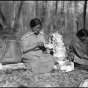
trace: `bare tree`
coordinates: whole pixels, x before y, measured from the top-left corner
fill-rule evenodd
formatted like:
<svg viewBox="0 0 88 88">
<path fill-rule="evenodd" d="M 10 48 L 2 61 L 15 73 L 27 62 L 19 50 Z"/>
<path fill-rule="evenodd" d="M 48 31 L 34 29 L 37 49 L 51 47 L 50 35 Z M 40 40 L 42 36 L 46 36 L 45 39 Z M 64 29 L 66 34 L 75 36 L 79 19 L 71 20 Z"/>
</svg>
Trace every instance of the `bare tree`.
<svg viewBox="0 0 88 88">
<path fill-rule="evenodd" d="M 2 18 L 4 29 L 7 25 L 7 21 L 2 9 L 3 4 L 0 4 L 0 17 Z"/>
<path fill-rule="evenodd" d="M 45 19 L 46 15 L 47 3 L 48 2 L 42 1 L 42 7 L 41 20 L 44 25 L 45 23 L 46 17 Z M 45 4 L 46 4 L 46 5 L 45 6 Z"/>
<path fill-rule="evenodd" d="M 74 5 L 74 26 L 73 30 L 74 34 L 75 36 L 75 34 L 78 30 L 78 1 L 73 1 Z"/>
<path fill-rule="evenodd" d="M 5 36 L 10 36 L 11 35 L 11 36 L 14 36 L 17 30 L 18 30 L 18 25 L 19 25 L 18 21 L 19 21 L 19 18 L 20 18 L 20 13 L 21 13 L 22 6 L 24 1 L 19 1 L 19 4 L 17 4 L 18 3 L 18 1 L 15 1 L 15 2 L 13 1 L 13 3 L 10 3 L 10 1 L 8 2 L 9 4 L 6 6 L 6 2 L 3 3 L 2 5 L 0 5 L 1 7 L 0 7 L 0 16 L 1 16 L 3 23 L 4 27 L 5 30 L 3 31 L 4 34 L 7 34 Z M 13 17 L 13 20 L 11 21 L 11 17 L 13 12 L 14 15 L 13 15 L 14 17 Z M 11 13 L 8 12 L 7 6 L 9 6 L 10 7 L 9 10 Z M 12 6 L 12 8 L 8 5 L 13 4 L 11 5 Z M 4 10 L 7 11 L 5 14 Z M 2 8 L 3 6 L 5 6 L 4 8 Z M 10 11 L 10 8 L 11 8 L 11 11 Z M 10 17 L 9 19 L 7 18 Z M 14 5 L 13 7 L 12 5 Z M 8 14 L 6 15 L 6 13 Z M 2 35 L 3 37 L 4 35 Z M 16 8 L 16 11 L 15 11 Z M 17 7 L 15 8 L 15 7 Z M 9 15 L 7 16 L 7 15 Z M 8 35 L 8 34 L 10 34 Z M 16 2 L 17 2 L 17 3 Z M 12 12 L 11 12 L 12 11 Z M 9 20 L 9 21 L 8 21 Z M 10 21 L 11 21 L 11 22 Z"/>
<path fill-rule="evenodd" d="M 14 35 L 18 29 L 19 24 L 19 20 L 21 13 L 22 8 L 24 1 L 20 1 L 20 2 L 17 13 L 14 20 L 13 33 Z"/>
<path fill-rule="evenodd" d="M 64 1 L 61 1 L 61 14 L 64 14 Z"/>
<path fill-rule="evenodd" d="M 83 15 L 84 24 L 83 28 L 85 28 L 86 24 L 86 13 L 87 5 L 87 1 L 85 0 L 84 4 L 84 8 Z"/>
<path fill-rule="evenodd" d="M 44 17 L 44 23 L 45 29 L 47 27 L 49 14 L 47 6 L 48 2 L 49 1 L 43 1 L 43 5 L 44 7 L 43 8 L 45 16 Z"/>
<path fill-rule="evenodd" d="M 55 29 L 56 31 L 57 25 L 57 15 L 58 5 L 58 1 L 55 1 L 55 7 L 53 16 L 52 23 L 53 27 L 52 25 L 54 31 Z"/>
<path fill-rule="evenodd" d="M 58 1 L 56 1 L 55 4 L 55 14 L 57 14 L 58 6 Z"/>
<path fill-rule="evenodd" d="M 35 14 L 37 18 L 38 15 L 38 1 L 35 1 Z"/>
<path fill-rule="evenodd" d="M 64 12 L 64 1 L 61 1 L 61 13 L 62 17 L 61 22 L 61 34 L 64 34 L 64 29 L 65 25 L 64 16 L 65 15 Z"/>
<path fill-rule="evenodd" d="M 50 29 L 48 27 L 50 22 L 49 18 L 50 14 L 49 9 L 47 7 L 48 1 L 43 1 L 43 4 L 44 8 L 43 6 L 44 13 L 43 11 L 44 17 L 43 16 L 44 21 L 43 19 L 44 25 L 44 35 L 46 42 L 48 42 L 48 38 L 49 32 Z"/>
<path fill-rule="evenodd" d="M 67 28 L 68 24 L 68 17 L 69 13 L 68 15 L 69 9 L 68 11 L 69 5 L 68 3 L 67 6 L 64 7 L 68 7 L 65 9 L 67 9 L 64 13 L 64 30 L 63 31 L 65 32 Z M 65 1 L 64 5 L 66 3 Z"/>
</svg>

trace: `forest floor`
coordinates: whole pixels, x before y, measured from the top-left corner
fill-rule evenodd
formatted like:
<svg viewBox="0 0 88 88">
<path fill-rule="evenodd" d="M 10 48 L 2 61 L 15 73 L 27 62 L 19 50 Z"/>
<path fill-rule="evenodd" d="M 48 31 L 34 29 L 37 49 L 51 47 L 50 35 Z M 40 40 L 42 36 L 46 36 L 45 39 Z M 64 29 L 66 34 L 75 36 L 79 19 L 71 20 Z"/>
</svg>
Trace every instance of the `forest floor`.
<svg viewBox="0 0 88 88">
<path fill-rule="evenodd" d="M 51 87 L 49 86 L 56 87 L 75 87 L 79 86 L 80 83 L 84 80 L 88 78 L 88 71 L 84 70 L 80 68 L 79 70 L 79 68 L 75 68 L 75 70 L 71 72 L 66 72 L 68 73 L 64 72 L 63 72 L 59 70 L 54 71 L 56 72 L 45 74 L 35 74 L 32 72 L 24 69 L 10 70 L 0 71 L 0 87 L 44 87 L 48 86 Z"/>
<path fill-rule="evenodd" d="M 70 72 L 63 72 L 59 70 L 57 70 L 53 72 L 51 72 L 47 74 L 35 74 L 29 70 L 22 69 L 12 70 L 0 70 L 0 87 L 26 87 L 24 88 L 29 87 L 44 87 L 48 86 L 57 87 L 75 87 L 79 86 L 80 83 L 84 80 L 88 78 L 88 69 L 85 69 L 88 67 L 84 68 L 86 67 L 82 68 L 84 67 L 76 67 L 75 70 L 74 70 Z M 4 52 L 3 51 L 1 47 L 0 48 L 0 53 Z"/>
</svg>

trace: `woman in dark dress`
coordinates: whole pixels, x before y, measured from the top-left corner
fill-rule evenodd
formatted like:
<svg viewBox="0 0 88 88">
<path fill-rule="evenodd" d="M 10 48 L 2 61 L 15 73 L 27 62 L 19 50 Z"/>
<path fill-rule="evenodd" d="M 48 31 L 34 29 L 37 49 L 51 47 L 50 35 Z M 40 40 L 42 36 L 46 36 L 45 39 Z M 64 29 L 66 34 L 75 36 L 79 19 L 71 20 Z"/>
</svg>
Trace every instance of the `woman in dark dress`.
<svg viewBox="0 0 88 88">
<path fill-rule="evenodd" d="M 86 65 L 88 65 L 88 33 L 87 29 L 83 29 L 79 30 L 74 38 L 73 38 L 69 47 L 69 48 L 68 58 L 67 56 L 68 60 L 75 62 L 79 64 Z"/>
</svg>

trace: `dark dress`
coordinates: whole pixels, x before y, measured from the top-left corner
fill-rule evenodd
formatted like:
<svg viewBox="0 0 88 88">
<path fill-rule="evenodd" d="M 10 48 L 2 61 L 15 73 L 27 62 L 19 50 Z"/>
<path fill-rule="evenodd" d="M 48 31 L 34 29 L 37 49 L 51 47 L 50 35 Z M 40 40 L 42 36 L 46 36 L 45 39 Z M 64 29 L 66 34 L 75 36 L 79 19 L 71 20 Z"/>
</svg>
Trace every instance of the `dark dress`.
<svg viewBox="0 0 88 88">
<path fill-rule="evenodd" d="M 84 55 L 87 55 L 88 57 L 88 44 L 83 43 L 79 38 L 75 36 L 72 40 L 70 45 L 69 48 L 68 59 L 75 62 L 79 64 L 88 65 L 88 58 L 84 58 Z"/>
</svg>

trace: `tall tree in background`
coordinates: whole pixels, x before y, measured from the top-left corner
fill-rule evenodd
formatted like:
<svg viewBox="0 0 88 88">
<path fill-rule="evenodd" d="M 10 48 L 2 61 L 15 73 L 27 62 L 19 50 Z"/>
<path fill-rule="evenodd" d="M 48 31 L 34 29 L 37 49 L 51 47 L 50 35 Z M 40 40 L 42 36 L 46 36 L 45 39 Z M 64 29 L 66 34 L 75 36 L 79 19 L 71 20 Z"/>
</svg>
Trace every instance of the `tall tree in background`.
<svg viewBox="0 0 88 88">
<path fill-rule="evenodd" d="M 58 1 L 56 1 L 55 4 L 55 14 L 57 14 L 58 8 Z"/>
<path fill-rule="evenodd" d="M 2 19 L 3 23 L 3 27 L 6 28 L 7 23 L 4 13 L 3 15 L 2 6 L 0 3 L 0 16 Z"/>
<path fill-rule="evenodd" d="M 61 1 L 61 17 L 62 15 L 61 20 L 61 33 L 63 36 L 64 32 L 64 28 L 65 24 L 64 17 L 65 13 L 64 15 L 64 1 Z"/>
<path fill-rule="evenodd" d="M 47 6 L 47 2 L 43 1 L 42 2 L 42 7 L 41 20 L 44 25 L 45 23 L 45 22 L 46 18 L 45 20 L 46 14 Z M 45 6 L 45 4 L 46 4 L 46 5 Z"/>
<path fill-rule="evenodd" d="M 87 0 L 85 0 L 84 5 L 84 9 L 83 16 L 84 24 L 83 28 L 85 28 L 86 24 L 86 14 L 87 4 Z"/>
<path fill-rule="evenodd" d="M 49 23 L 49 18 L 50 14 L 49 10 L 47 6 L 48 6 L 48 1 L 43 1 L 43 5 L 42 10 L 43 8 L 43 14 L 42 12 L 43 20 L 42 18 L 43 22 L 43 26 L 44 30 L 43 28 L 44 34 L 44 36 L 47 43 L 48 41 L 48 35 L 49 31 L 48 27 Z"/>
<path fill-rule="evenodd" d="M 57 17 L 58 5 L 58 1 L 56 1 L 55 4 L 55 10 L 53 18 L 53 29 L 56 30 L 57 26 L 57 21 L 58 17 L 57 19 L 58 15 Z"/>
<path fill-rule="evenodd" d="M 74 19 L 73 20 L 74 26 L 73 30 L 74 34 L 75 36 L 75 34 L 78 30 L 78 6 L 77 8 L 78 4 L 78 1 L 73 1 L 74 6 L 73 4 L 74 12 Z"/>
<path fill-rule="evenodd" d="M 13 11 L 13 7 L 14 3 L 10 3 L 10 1 L 6 2 L 8 1 L 2 1 L 2 3 L 0 3 L 0 16 L 3 22 L 2 25 L 4 29 L 2 32 L 3 33 L 7 33 L 11 32 L 10 23 L 11 25 L 11 16 Z M 9 28 L 9 30 L 6 29 Z"/>
<path fill-rule="evenodd" d="M 14 21 L 16 14 L 16 13 L 17 1 L 13 1 L 12 3 L 14 3 L 13 6 L 13 11 L 12 18 L 11 27 L 13 28 L 15 21 Z"/>
<path fill-rule="evenodd" d="M 17 11 L 16 14 L 14 21 L 13 32 L 16 32 L 18 30 L 19 20 L 21 13 L 22 7 L 24 3 L 24 1 L 20 1 L 20 3 Z"/>
<path fill-rule="evenodd" d="M 42 21 L 43 24 L 44 22 L 44 26 L 46 30 L 45 30 L 47 35 L 54 29 L 62 30 L 59 32 L 63 34 L 64 34 L 66 30 L 67 32 L 69 28 L 73 33 L 74 30 L 74 34 L 78 29 L 78 24 L 77 22 L 80 20 L 77 21 L 78 17 L 78 14 L 80 19 L 82 18 L 84 21 L 80 21 L 79 23 L 82 24 L 83 24 L 82 22 L 84 22 L 84 28 L 85 27 L 86 19 L 86 14 L 87 2 L 86 0 L 84 5 L 81 3 L 83 2 L 73 1 L 69 1 L 68 0 L 69 4 L 65 4 L 68 2 L 63 1 L 59 1 L 55 0 L 57 1 L 33 1 L 33 5 L 31 1 L 25 1 L 23 9 L 22 8 L 23 5 L 21 4 L 24 2 L 20 1 L 13 1 L 5 2 L 7 1 L 3 2 L 5 1 L 0 2 L 0 18 L 1 16 L 0 20 L 0 22 L 2 17 L 3 23 L 3 24 L 11 26 L 11 30 L 10 29 L 9 27 L 7 31 L 12 31 L 11 34 L 13 31 L 12 32 L 13 29 L 15 33 L 17 30 L 15 29 L 18 29 L 18 24 L 17 26 L 18 22 L 20 25 L 20 26 L 19 30 L 26 31 L 23 33 L 26 33 L 29 29 L 29 23 L 31 18 L 35 17 L 39 17 Z M 79 8 L 83 8 L 83 5 L 84 7 L 84 12 L 82 12 L 83 9 L 80 11 L 79 12 Z M 71 7 L 71 3 L 75 4 L 74 5 L 74 12 L 72 7 Z M 68 24 L 68 23 L 71 24 L 67 30 Z M 21 11 L 21 10 L 18 10 L 20 8 L 22 9 L 22 14 Z M 21 13 L 21 17 L 20 15 L 17 14 L 19 13 Z M 20 18 L 19 22 L 17 20 Z M 81 17 L 83 14 L 83 18 Z M 82 5 L 82 7 L 80 6 L 79 5 Z M 19 31 L 20 33 L 22 32 L 20 31 Z M 4 28 L 6 27 L 5 25 Z M 78 6 L 77 5 L 78 2 Z M 60 11 L 61 9 L 61 13 Z M 72 13 L 70 12 L 72 11 Z M 58 23 L 57 21 L 58 19 Z M 74 24 L 74 28 L 73 26 Z M 11 32 L 7 32 L 9 33 Z M 55 4 L 52 4 L 53 3 Z M 70 10 L 71 8 L 71 11 Z"/>
<path fill-rule="evenodd" d="M 64 13 L 64 33 L 66 31 L 68 24 L 69 11 L 68 7 L 69 9 L 70 7 L 70 1 L 67 5 L 67 7 L 65 4 L 65 9 L 66 11 Z M 67 3 L 66 1 L 65 3 Z"/>
<path fill-rule="evenodd" d="M 0 15 L 5 26 L 4 28 L 5 28 L 4 32 L 2 33 L 7 34 L 4 36 L 8 36 L 8 34 L 12 36 L 15 36 L 12 34 L 15 34 L 17 32 L 18 28 L 20 15 L 22 7 L 24 1 L 17 1 L 13 2 L 15 1 L 11 2 L 9 0 L 8 5 L 6 3 L 8 2 L 3 2 L 1 6 L 0 4 L 1 8 L 0 6 Z M 3 8 L 2 9 L 2 7 L 3 7 Z M 10 8 L 7 8 L 8 7 Z M 9 10 L 9 11 L 8 12 L 8 10 Z"/>
<path fill-rule="evenodd" d="M 38 1 L 35 1 L 35 15 L 37 18 L 38 14 Z"/>
</svg>

